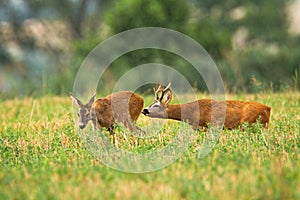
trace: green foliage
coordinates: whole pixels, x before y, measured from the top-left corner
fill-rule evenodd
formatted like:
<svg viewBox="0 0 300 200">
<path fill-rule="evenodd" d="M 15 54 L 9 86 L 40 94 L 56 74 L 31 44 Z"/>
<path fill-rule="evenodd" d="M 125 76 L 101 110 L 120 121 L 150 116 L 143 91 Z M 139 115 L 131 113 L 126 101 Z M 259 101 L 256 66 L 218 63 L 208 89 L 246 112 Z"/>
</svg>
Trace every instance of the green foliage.
<svg viewBox="0 0 300 200">
<path fill-rule="evenodd" d="M 172 1 L 168 0 L 160 1 L 152 1 L 144 0 L 142 1 L 132 0 L 126 1 L 118 1 L 114 2 L 113 7 L 106 11 L 106 16 L 105 18 L 111 34 L 119 33 L 119 32 L 138 27 L 153 26 L 164 27 L 181 31 L 185 30 L 186 23 L 188 19 L 189 13 L 187 2 L 182 0 L 178 1 Z M 148 49 L 146 50 L 139 50 L 128 53 L 122 56 L 113 62 L 109 68 L 105 73 L 102 80 L 107 84 L 104 85 L 111 85 L 129 69 L 140 64 L 156 62 L 171 65 L 178 65 L 180 58 L 176 59 L 176 57 L 170 53 L 152 49 Z M 90 34 L 85 39 L 75 43 L 74 45 L 76 63 L 80 64 L 85 57 L 101 40 L 99 36 L 96 36 L 96 40 L 94 39 L 95 34 Z M 184 69 L 182 64 L 176 68 Z"/>
<path fill-rule="evenodd" d="M 288 31 L 289 26 L 287 7 L 292 0 L 261 1 L 257 0 L 247 1 L 235 0 L 194 0 L 190 1 L 178 0 L 125 0 L 105 1 L 91 0 L 65 1 L 46 0 L 44 1 L 28 0 L 19 3 L 0 1 L 1 9 L 7 11 L 1 14 L 0 49 L 0 73 L 4 74 L 0 82 L 0 92 L 1 98 L 8 98 L 14 96 L 40 96 L 46 94 L 66 94 L 71 91 L 74 78 L 77 71 L 83 60 L 94 47 L 111 35 L 134 28 L 154 26 L 177 30 L 193 38 L 206 49 L 218 66 L 228 91 L 239 92 L 239 91 L 256 92 L 268 90 L 278 91 L 294 89 L 299 91 L 300 85 L 299 77 L 300 39 L 299 35 L 291 35 Z M 189 63 L 175 55 L 158 50 L 148 49 L 131 52 L 114 61 L 106 72 L 106 77 L 103 81 L 111 86 L 123 74 L 132 68 L 140 64 L 157 62 L 171 66 L 186 76 L 190 83 L 202 91 L 206 90 L 206 86 Z M 38 29 L 45 30 L 46 34 L 36 36 L 29 31 L 24 31 L 24 27 L 33 22 L 38 22 Z M 51 43 L 56 41 L 53 35 L 60 36 L 61 32 L 69 38 L 62 43 L 67 48 L 57 49 Z M 244 30 L 242 45 L 233 45 L 239 30 Z M 51 24 L 56 24 L 54 29 Z M 45 41 L 40 39 L 45 36 Z M 58 26 L 60 30 L 54 30 Z"/>
<path fill-rule="evenodd" d="M 88 55 L 102 40 L 100 34 L 95 31 L 96 32 L 90 32 L 84 39 L 80 39 L 76 40 L 72 43 L 73 49 L 73 56 L 72 61 L 75 63 L 73 63 L 76 67 L 78 69 L 80 65 L 83 61 Z"/>
<path fill-rule="evenodd" d="M 0 58 L 1 62 L 5 64 L 6 63 L 10 61 L 11 59 L 9 54 L 1 44 L 0 47 Z"/>
<path fill-rule="evenodd" d="M 295 70 L 299 69 L 299 49 L 294 45 L 300 42 L 292 38 L 287 34 L 288 26 L 287 10 L 283 8 L 287 5 L 288 1 L 279 0 L 273 1 L 211 1 L 207 0 L 201 1 L 193 0 L 193 4 L 199 8 L 199 16 L 192 25 L 191 31 L 188 32 L 194 38 L 209 52 L 216 61 L 226 86 L 229 91 L 238 91 L 257 92 L 267 90 L 279 91 L 289 88 L 293 85 L 292 77 Z M 231 45 L 234 35 L 240 28 L 246 28 L 245 46 L 237 49 L 232 49 Z M 240 13 L 238 17 L 234 17 L 235 13 Z"/>
<path fill-rule="evenodd" d="M 233 66 L 228 67 L 236 71 L 234 72 L 227 71 L 226 73 L 230 73 L 228 77 L 224 76 L 224 81 L 231 85 L 235 85 L 239 91 L 243 90 L 247 92 L 257 92 L 270 90 L 277 91 L 282 91 L 286 90 L 290 88 L 291 89 L 295 82 L 293 79 L 295 71 L 299 70 L 299 61 L 300 63 L 299 54 L 299 48 L 290 49 L 284 48 L 286 47 L 279 48 L 275 46 L 267 50 L 263 48 L 252 48 L 247 50 L 241 51 L 235 51 L 230 55 L 233 60 L 230 64 Z M 230 79 L 233 75 L 237 79 Z"/>
<path fill-rule="evenodd" d="M 231 49 L 231 39 L 232 35 L 228 29 L 221 25 L 220 25 L 219 21 L 214 20 L 216 19 L 210 18 L 209 17 L 195 22 L 190 25 L 190 31 L 188 31 L 188 34 L 200 44 L 201 44 L 206 51 L 211 55 L 213 59 L 222 59 L 222 56 L 223 58 L 225 52 Z"/>
<path fill-rule="evenodd" d="M 176 0 L 178 1 L 170 0 L 116 0 L 113 8 L 107 12 L 106 20 L 113 34 L 121 32 L 127 30 L 140 27 L 161 27 L 168 28 L 180 31 L 184 31 L 186 23 L 188 19 L 189 13 L 187 2 L 183 0 Z"/>
<path fill-rule="evenodd" d="M 246 17 L 241 22 L 246 25 L 249 30 L 249 40 L 261 40 L 265 42 L 285 43 L 287 38 L 288 22 L 286 17 L 287 15 L 286 10 L 284 8 L 288 1 L 284 0 L 276 0 L 272 1 L 250 1 L 247 7 L 247 13 Z M 279 9 L 273 9 L 277 7 Z"/>
</svg>

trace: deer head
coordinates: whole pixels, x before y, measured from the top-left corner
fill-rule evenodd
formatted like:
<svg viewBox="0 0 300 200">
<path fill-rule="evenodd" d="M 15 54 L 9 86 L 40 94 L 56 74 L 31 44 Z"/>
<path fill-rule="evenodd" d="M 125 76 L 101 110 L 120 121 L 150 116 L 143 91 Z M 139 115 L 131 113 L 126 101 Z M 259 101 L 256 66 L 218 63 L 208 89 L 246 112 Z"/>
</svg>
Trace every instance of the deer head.
<svg viewBox="0 0 300 200">
<path fill-rule="evenodd" d="M 90 120 L 92 120 L 92 111 L 91 109 L 93 104 L 95 100 L 95 92 L 87 104 L 84 104 L 78 99 L 72 95 L 70 95 L 71 98 L 74 104 L 78 106 L 79 110 L 77 114 L 78 116 L 78 124 L 80 129 L 84 129 L 89 121 Z"/>
<path fill-rule="evenodd" d="M 166 86 L 168 87 L 163 88 L 160 84 L 157 89 L 153 88 L 155 96 L 155 99 L 153 103 L 148 107 L 144 109 L 143 109 L 142 113 L 147 116 L 155 118 L 167 118 L 166 108 L 167 108 L 169 103 L 172 99 L 172 93 L 170 89 L 171 83 L 170 83 Z"/>
</svg>

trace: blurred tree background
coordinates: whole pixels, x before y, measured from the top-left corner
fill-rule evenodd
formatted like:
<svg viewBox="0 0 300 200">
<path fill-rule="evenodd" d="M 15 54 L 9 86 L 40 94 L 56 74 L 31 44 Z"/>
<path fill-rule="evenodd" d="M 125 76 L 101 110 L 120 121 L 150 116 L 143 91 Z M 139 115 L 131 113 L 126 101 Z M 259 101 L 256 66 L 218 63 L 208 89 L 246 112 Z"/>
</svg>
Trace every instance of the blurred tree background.
<svg viewBox="0 0 300 200">
<path fill-rule="evenodd" d="M 0 97 L 27 96 L 25 95 L 38 96 L 47 94 L 60 95 L 67 95 L 72 89 L 74 79 L 82 61 L 100 42 L 117 33 L 134 28 L 151 26 L 168 28 L 184 33 L 199 42 L 208 52 L 216 63 L 221 73 L 228 92 L 248 92 L 296 90 L 300 89 L 300 30 L 299 16 L 295 17 L 300 4 L 298 0 L 278 0 L 268 1 L 250 0 L 246 1 L 234 0 L 87 0 L 0 0 Z M 156 62 L 172 66 L 187 75 L 192 84 L 200 90 L 205 90 L 203 83 L 194 76 L 193 69 L 186 61 L 170 53 L 153 49 L 147 49 L 130 52 L 113 62 L 107 71 L 107 82 L 114 82 L 125 72 L 131 68 L 141 64 Z"/>
</svg>

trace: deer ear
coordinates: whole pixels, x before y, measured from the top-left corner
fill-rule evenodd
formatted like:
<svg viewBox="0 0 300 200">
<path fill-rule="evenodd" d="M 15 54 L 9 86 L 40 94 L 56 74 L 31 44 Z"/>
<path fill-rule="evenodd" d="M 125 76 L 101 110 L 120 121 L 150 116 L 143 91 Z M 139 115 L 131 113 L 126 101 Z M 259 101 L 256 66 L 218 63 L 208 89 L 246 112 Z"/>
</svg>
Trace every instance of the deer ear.
<svg viewBox="0 0 300 200">
<path fill-rule="evenodd" d="M 75 104 L 79 107 L 83 107 L 83 106 L 82 102 L 71 94 L 70 96 L 74 104 Z"/>
<path fill-rule="evenodd" d="M 89 101 L 88 105 L 91 106 L 92 106 L 93 102 L 94 104 L 96 94 L 95 92 Z"/>
</svg>

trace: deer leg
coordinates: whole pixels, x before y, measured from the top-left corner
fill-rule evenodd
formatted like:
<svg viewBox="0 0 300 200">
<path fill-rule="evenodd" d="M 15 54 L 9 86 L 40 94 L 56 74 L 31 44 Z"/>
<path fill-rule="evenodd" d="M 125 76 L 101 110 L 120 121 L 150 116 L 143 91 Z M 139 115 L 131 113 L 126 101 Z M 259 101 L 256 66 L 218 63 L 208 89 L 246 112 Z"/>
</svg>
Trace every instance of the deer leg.
<svg viewBox="0 0 300 200">
<path fill-rule="evenodd" d="M 97 129 L 98 129 L 96 120 L 92 120 L 92 127 L 95 132 Z"/>
<path fill-rule="evenodd" d="M 144 134 L 145 134 L 145 131 L 140 128 L 141 127 L 135 126 L 134 126 L 136 130 L 138 130 L 139 133 Z"/>
<path fill-rule="evenodd" d="M 127 119 L 128 120 L 125 120 L 123 124 L 124 124 L 126 128 L 128 128 L 131 132 L 134 131 L 134 127 L 132 123 L 132 122 Z"/>
<path fill-rule="evenodd" d="M 132 120 L 128 119 L 124 121 L 124 123 L 125 127 L 129 129 L 131 132 L 136 132 L 140 133 L 145 134 L 145 133 L 142 129 L 135 125 L 134 124 Z"/>
<path fill-rule="evenodd" d="M 97 124 L 97 117 L 94 109 L 91 109 L 90 119 L 92 122 L 92 127 L 95 132 L 96 130 L 101 128 L 99 124 L 98 122 Z"/>
<path fill-rule="evenodd" d="M 111 137 L 112 135 L 113 140 L 113 144 L 116 146 L 117 146 L 116 141 L 116 136 L 114 131 L 114 127 L 112 126 L 108 128 L 107 127 L 107 131 L 109 131 Z"/>
<path fill-rule="evenodd" d="M 193 122 L 195 123 L 190 123 L 190 125 L 191 125 L 193 130 L 199 130 L 200 127 L 199 122 Z"/>
</svg>

